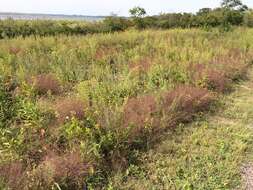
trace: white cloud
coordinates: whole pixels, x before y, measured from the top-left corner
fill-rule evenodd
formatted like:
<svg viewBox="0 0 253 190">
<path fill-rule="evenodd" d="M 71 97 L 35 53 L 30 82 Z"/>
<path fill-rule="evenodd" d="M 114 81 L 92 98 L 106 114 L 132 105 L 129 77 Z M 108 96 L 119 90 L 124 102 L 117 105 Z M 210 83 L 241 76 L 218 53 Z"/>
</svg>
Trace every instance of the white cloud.
<svg viewBox="0 0 253 190">
<path fill-rule="evenodd" d="M 220 4 L 220 0 L 156 0 L 4 0 L 1 2 L 0 11 L 3 12 L 17 12 L 40 13 L 68 14 L 96 15 L 108 15 L 112 12 L 116 13 L 120 15 L 128 15 L 128 10 L 135 6 L 141 6 L 145 8 L 150 15 L 157 14 L 161 12 L 194 12 L 203 7 L 215 7 Z M 253 8 L 253 0 L 245 0 L 244 2 Z"/>
</svg>

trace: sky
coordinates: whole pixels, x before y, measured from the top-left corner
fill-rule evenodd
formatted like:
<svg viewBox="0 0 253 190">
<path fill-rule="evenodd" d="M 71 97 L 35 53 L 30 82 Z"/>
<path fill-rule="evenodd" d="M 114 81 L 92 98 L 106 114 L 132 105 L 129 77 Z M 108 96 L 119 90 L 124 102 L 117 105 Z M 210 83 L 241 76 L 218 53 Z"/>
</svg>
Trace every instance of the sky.
<svg viewBox="0 0 253 190">
<path fill-rule="evenodd" d="M 128 16 L 128 10 L 135 6 L 139 6 L 143 7 L 147 11 L 148 15 L 153 15 L 161 13 L 170 12 L 195 12 L 201 8 L 205 7 L 209 7 L 213 8 L 220 5 L 221 0 L 2 0 L 0 8 L 0 12 L 10 12 L 33 13 L 41 13 L 58 14 L 81 15 L 89 15 L 96 16 L 101 15 L 106 16 L 112 13 L 122 16 Z M 243 0 L 243 4 L 244 3 L 253 8 L 253 0 Z"/>
</svg>

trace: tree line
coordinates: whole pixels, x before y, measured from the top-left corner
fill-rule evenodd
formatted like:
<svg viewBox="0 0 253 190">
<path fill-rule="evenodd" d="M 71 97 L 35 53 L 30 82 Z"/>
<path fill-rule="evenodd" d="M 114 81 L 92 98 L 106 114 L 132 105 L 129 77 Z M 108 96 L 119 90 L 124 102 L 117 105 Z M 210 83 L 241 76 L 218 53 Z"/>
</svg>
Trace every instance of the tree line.
<svg viewBox="0 0 253 190">
<path fill-rule="evenodd" d="M 131 15 L 131 19 L 135 26 L 135 27 L 140 29 L 147 28 L 160 28 L 165 29 L 181 27 L 180 28 L 202 27 L 206 28 L 213 27 L 221 27 L 225 29 L 234 26 L 239 26 L 243 25 L 253 27 L 253 10 L 248 8 L 248 6 L 244 4 L 239 0 L 222 0 L 220 7 L 214 8 L 215 9 L 209 8 L 204 8 L 200 9 L 197 13 L 193 14 L 194 13 L 170 13 L 162 14 L 155 16 L 146 16 L 146 12 L 144 8 L 138 7 L 133 8 L 129 11 Z"/>
<path fill-rule="evenodd" d="M 214 27 L 220 27 L 223 31 L 229 30 L 233 26 L 244 26 L 253 27 L 253 10 L 250 9 L 239 0 L 222 0 L 220 7 L 212 9 L 210 8 L 202 8 L 196 13 L 169 13 L 151 16 L 147 16 L 145 9 L 140 7 L 135 7 L 129 11 L 131 16 L 127 18 L 126 17 L 110 16 L 101 21 L 97 22 L 69 21 L 30 20 L 16 20 L 10 19 L 4 20 L 0 20 L 0 39 L 20 36 L 24 37 L 34 35 L 34 36 L 65 35 L 82 35 L 98 33 L 106 33 L 118 31 L 123 31 L 129 28 L 145 29 L 150 28 L 162 29 L 179 28 L 186 28 L 199 27 L 207 29 Z"/>
</svg>

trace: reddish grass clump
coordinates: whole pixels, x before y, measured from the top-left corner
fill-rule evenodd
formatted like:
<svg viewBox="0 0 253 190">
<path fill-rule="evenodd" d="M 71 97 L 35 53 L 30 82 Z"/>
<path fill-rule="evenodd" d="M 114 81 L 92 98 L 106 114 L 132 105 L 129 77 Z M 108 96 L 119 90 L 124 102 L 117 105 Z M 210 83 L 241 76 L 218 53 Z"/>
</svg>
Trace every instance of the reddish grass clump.
<svg viewBox="0 0 253 190">
<path fill-rule="evenodd" d="M 130 63 L 129 66 L 130 70 L 134 71 L 143 72 L 147 72 L 150 68 L 152 66 L 152 62 L 151 58 L 143 58 L 145 59 L 141 59 L 141 60 Z"/>
<path fill-rule="evenodd" d="M 17 55 L 20 51 L 21 53 L 21 48 L 15 47 L 10 47 L 9 49 L 9 53 L 15 55 Z"/>
<path fill-rule="evenodd" d="M 138 128 L 142 128 L 146 126 L 152 126 L 157 124 L 157 120 L 155 117 L 155 115 L 157 111 L 157 106 L 156 101 L 154 97 L 150 95 L 148 95 L 144 96 L 135 98 L 130 98 L 127 102 L 124 108 L 124 125 L 126 126 L 133 125 Z"/>
<path fill-rule="evenodd" d="M 210 70 L 212 69 L 208 70 L 207 71 L 207 85 L 209 89 L 215 90 L 219 92 L 223 92 L 223 93 L 227 91 L 230 87 L 230 81 L 226 76 L 224 72 L 216 70 Z"/>
<path fill-rule="evenodd" d="M 168 121 L 171 123 L 183 122 L 190 121 L 194 115 L 195 114 L 201 111 L 203 111 L 208 110 L 210 105 L 213 101 L 214 99 L 213 95 L 210 94 L 208 90 L 201 88 L 191 86 L 183 85 L 178 87 L 172 91 L 168 92 L 163 95 L 162 108 L 163 112 L 167 118 L 173 121 Z"/>
<path fill-rule="evenodd" d="M 226 55 L 218 57 L 216 57 L 211 61 L 210 65 L 217 66 L 215 67 L 220 67 L 220 69 L 222 69 L 225 74 L 226 77 L 232 80 L 237 80 L 245 78 L 248 68 L 248 64 L 245 63 L 248 62 L 247 57 L 248 56 L 244 55 L 240 52 L 234 50 L 232 51 L 228 51 L 230 52 Z"/>
<path fill-rule="evenodd" d="M 56 102 L 56 107 L 55 105 L 57 116 L 57 118 L 60 123 L 64 122 L 74 117 L 77 119 L 83 119 L 85 115 L 85 105 L 83 101 L 77 99 L 73 99 L 67 98 L 69 99 L 61 99 Z"/>
<path fill-rule="evenodd" d="M 24 171 L 23 164 L 20 162 L 14 162 L 0 166 L 0 177 L 9 188 L 14 189 L 21 189 L 23 178 L 24 180 Z"/>
<path fill-rule="evenodd" d="M 31 172 L 29 177 L 35 182 L 31 182 L 28 178 L 28 180 L 33 188 L 48 188 L 52 187 L 55 182 L 62 188 L 73 189 L 82 189 L 84 186 L 84 178 L 88 175 L 88 171 L 90 166 L 83 160 L 79 152 L 73 152 L 71 153 L 67 153 L 61 156 L 53 154 L 45 158 L 45 159 L 36 169 Z"/>
<path fill-rule="evenodd" d="M 104 47 L 97 49 L 95 54 L 95 58 L 98 60 L 104 59 L 110 57 L 115 56 L 118 52 L 119 50 L 117 48 L 113 47 Z"/>
<path fill-rule="evenodd" d="M 50 74 L 42 74 L 37 76 L 32 80 L 32 82 L 33 84 L 35 89 L 37 90 L 39 94 L 45 94 L 49 92 L 49 91 L 53 94 L 59 94 L 61 89 L 60 84 L 56 77 L 54 75 Z"/>
<path fill-rule="evenodd" d="M 189 71 L 190 69 L 190 77 L 193 81 L 195 83 L 211 90 L 217 91 L 218 92 L 222 92 L 222 93 L 228 90 L 229 88 L 230 81 L 227 77 L 225 72 L 217 69 L 214 69 L 212 65 L 210 64 L 205 64 L 207 65 L 201 64 L 197 64 L 193 66 L 191 65 Z"/>
</svg>

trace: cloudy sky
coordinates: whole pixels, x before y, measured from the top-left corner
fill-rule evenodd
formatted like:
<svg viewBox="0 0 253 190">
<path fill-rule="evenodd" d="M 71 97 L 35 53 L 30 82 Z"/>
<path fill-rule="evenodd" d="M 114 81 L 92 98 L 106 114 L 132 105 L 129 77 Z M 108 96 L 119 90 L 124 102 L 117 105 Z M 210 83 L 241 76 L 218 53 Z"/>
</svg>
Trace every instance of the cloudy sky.
<svg viewBox="0 0 253 190">
<path fill-rule="evenodd" d="M 110 15 L 111 12 L 121 15 L 127 16 L 129 9 L 135 6 L 140 6 L 145 8 L 149 15 L 158 14 L 162 12 L 196 12 L 199 8 L 208 7 L 215 7 L 219 6 L 221 0 L 2 0 L 0 8 L 0 12 L 11 12 L 34 13 L 40 13 L 63 14 L 70 14 L 93 15 Z M 253 8 L 253 0 L 243 0 L 244 3 Z"/>
</svg>

